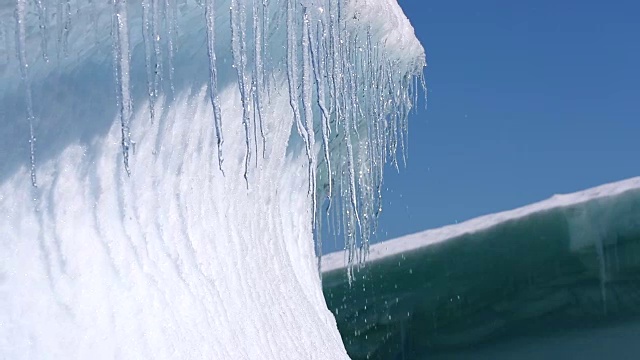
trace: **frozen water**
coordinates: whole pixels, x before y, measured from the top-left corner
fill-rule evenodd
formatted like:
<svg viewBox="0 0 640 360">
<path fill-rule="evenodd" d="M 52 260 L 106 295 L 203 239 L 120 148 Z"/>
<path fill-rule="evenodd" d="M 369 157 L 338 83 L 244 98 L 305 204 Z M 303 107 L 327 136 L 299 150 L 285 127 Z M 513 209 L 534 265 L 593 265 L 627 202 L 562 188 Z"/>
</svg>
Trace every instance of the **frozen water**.
<svg viewBox="0 0 640 360">
<path fill-rule="evenodd" d="M 344 255 L 340 253 L 324 256 L 324 290 L 328 305 L 334 313 L 348 352 L 354 359 L 375 358 L 485 358 L 492 359 L 515 358 L 542 358 L 564 356 L 597 359 L 604 357 L 625 358 L 640 351 L 640 346 L 634 341 L 640 320 L 640 283 L 638 276 L 640 265 L 640 178 L 634 178 L 571 194 L 555 196 L 547 200 L 510 211 L 484 216 L 458 224 L 414 234 L 372 245 L 370 263 L 355 273 L 357 280 L 351 287 L 343 267 Z"/>
<path fill-rule="evenodd" d="M 377 197 L 371 192 L 383 179 L 353 176 L 363 170 L 378 173 L 393 155 L 390 139 L 399 136 L 391 125 L 405 123 L 417 77 L 425 64 L 424 52 L 394 0 L 371 2 L 326 0 L 315 1 L 328 11 L 306 15 L 300 1 L 262 1 L 90 0 L 30 1 L 0 1 L 1 48 L 11 55 L 0 66 L 0 358 L 103 358 L 338 359 L 347 357 L 332 314 L 327 310 L 322 294 L 312 238 L 317 214 L 332 196 L 334 217 L 344 219 L 351 254 L 367 245 L 368 232 L 360 230 Z M 389 23 L 377 21 L 370 11 L 389 13 Z M 374 152 L 359 150 L 370 146 L 375 136 Z M 357 10 L 359 21 L 345 16 Z"/>
</svg>

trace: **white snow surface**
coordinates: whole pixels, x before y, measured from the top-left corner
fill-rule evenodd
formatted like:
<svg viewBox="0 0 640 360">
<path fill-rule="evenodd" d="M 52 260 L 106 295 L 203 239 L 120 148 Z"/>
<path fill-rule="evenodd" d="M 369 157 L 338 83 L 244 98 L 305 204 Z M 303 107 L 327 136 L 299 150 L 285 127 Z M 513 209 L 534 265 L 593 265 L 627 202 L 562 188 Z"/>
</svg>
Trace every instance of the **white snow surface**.
<svg viewBox="0 0 640 360">
<path fill-rule="evenodd" d="M 89 145 L 69 144 L 58 156 L 39 165 L 39 187 L 33 190 L 27 180 L 29 172 L 24 167 L 0 184 L 0 358 L 16 359 L 25 358 L 130 358 L 294 359 L 305 358 L 332 359 L 347 358 L 332 316 L 324 304 L 314 256 L 304 164 L 305 159 L 284 157 L 291 124 L 272 112 L 268 128 L 273 140 L 269 155 L 256 175 L 262 184 L 247 191 L 242 174 L 243 133 L 228 129 L 227 148 L 241 151 L 228 151 L 226 178 L 218 172 L 209 120 L 212 115 L 205 89 L 194 89 L 193 94 L 183 94 L 159 116 L 167 117 L 166 131 L 159 131 L 158 122 L 140 138 L 132 162 L 132 178 L 126 178 L 117 149 L 119 142 L 119 125 L 115 122 L 105 137 L 96 139 Z M 224 116 L 241 116 L 239 97 L 232 91 L 222 93 Z M 132 121 L 144 125 L 149 115 L 141 110 Z M 163 145 L 154 155 L 153 148 L 161 136 Z M 276 109 L 286 108 L 287 103 L 281 99 Z"/>
<path fill-rule="evenodd" d="M 208 76 L 203 11 L 196 3 L 179 1 L 181 15 L 175 64 L 175 93 L 162 92 L 156 101 L 154 122 L 150 122 L 140 7 L 134 0 L 129 7 L 128 24 L 131 49 L 131 97 L 133 104 L 131 124 L 130 178 L 124 170 L 110 39 L 111 16 L 104 3 L 69 0 L 69 15 L 71 28 L 55 26 L 56 11 L 64 10 L 68 1 L 47 2 L 50 21 L 48 63 L 42 60 L 37 16 L 33 8 L 25 15 L 29 22 L 25 41 L 35 117 L 37 188 L 31 186 L 24 86 L 15 59 L 1 57 L 15 47 L 13 2 L 0 1 L 1 42 L 0 65 L 0 276 L 0 358 L 15 359 L 341 359 L 348 358 L 332 315 L 326 308 L 316 263 L 312 231 L 312 201 L 308 186 L 308 160 L 304 152 L 291 151 L 293 118 L 284 73 L 280 64 L 270 64 L 267 74 L 269 90 L 262 120 L 266 141 L 264 154 L 256 158 L 245 182 L 246 138 L 242 124 L 243 104 L 233 68 L 230 41 L 228 1 L 216 1 L 216 46 L 221 69 L 218 90 L 224 135 L 224 175 L 219 171 Z M 385 39 L 386 57 L 403 59 L 405 66 L 423 66 L 424 54 L 409 24 L 394 0 L 350 1 L 352 11 L 385 10 L 390 16 L 388 23 L 365 14 L 361 20 L 377 30 L 375 40 Z M 269 35 L 268 41 L 285 43 L 283 32 Z"/>
<path fill-rule="evenodd" d="M 385 241 L 370 246 L 370 253 L 367 258 L 369 262 L 400 254 L 407 253 L 466 234 L 482 231 L 501 223 L 526 217 L 536 213 L 547 211 L 551 209 L 567 207 L 600 198 L 619 195 L 627 191 L 640 189 L 640 176 L 569 194 L 557 194 L 548 199 L 512 210 L 482 216 L 460 223 L 420 232 Z M 324 273 L 346 267 L 346 262 L 344 252 L 335 252 L 322 257 L 322 267 Z M 577 248 L 594 244 L 586 243 L 575 244 L 572 238 L 572 247 Z"/>
<path fill-rule="evenodd" d="M 414 29 L 395 0 L 352 0 L 348 2 L 347 12 L 348 25 L 354 29 L 359 29 L 361 33 L 369 28 L 374 38 L 380 39 L 381 44 L 385 47 L 390 57 L 401 64 L 400 68 L 411 66 L 416 68 L 421 67 L 426 60 L 423 47 L 415 37 L 409 35 L 414 34 Z M 413 62 L 411 65 L 407 62 Z"/>
</svg>

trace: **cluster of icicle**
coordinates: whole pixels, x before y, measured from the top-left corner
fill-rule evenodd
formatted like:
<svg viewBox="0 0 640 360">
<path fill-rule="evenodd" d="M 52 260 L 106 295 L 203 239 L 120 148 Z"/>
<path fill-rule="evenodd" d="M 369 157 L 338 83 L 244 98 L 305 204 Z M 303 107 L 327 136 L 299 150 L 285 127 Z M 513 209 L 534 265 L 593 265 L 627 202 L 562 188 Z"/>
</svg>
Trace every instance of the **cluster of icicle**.
<svg viewBox="0 0 640 360">
<path fill-rule="evenodd" d="M 400 148 L 404 159 L 406 155 L 408 133 L 407 116 L 417 100 L 418 85 L 425 87 L 421 72 L 425 62 L 415 64 L 413 71 L 400 66 L 383 51 L 383 45 L 373 38 L 371 31 L 349 31 L 348 22 L 356 18 L 347 14 L 345 0 L 229 0 L 197 0 L 192 6 L 200 9 L 206 34 L 209 65 L 208 84 L 218 150 L 217 160 L 220 171 L 224 171 L 224 143 L 216 57 L 216 19 L 220 19 L 219 9 L 229 9 L 231 32 L 230 49 L 237 74 L 237 84 L 244 110 L 241 121 L 246 135 L 245 175 L 264 153 L 265 136 L 261 123 L 270 92 L 266 73 L 281 65 L 285 67 L 291 111 L 308 160 L 310 196 L 313 200 L 313 216 L 319 253 L 322 246 L 321 219 L 326 218 L 333 231 L 344 235 L 351 278 L 354 265 L 362 263 L 368 251 L 369 240 L 375 232 L 376 220 L 381 210 L 381 197 L 384 167 L 388 162 L 398 166 L 396 154 Z M 152 122 L 162 82 L 167 80 L 173 93 L 173 59 L 178 49 L 180 8 L 189 7 L 186 0 L 143 0 L 130 4 L 125 0 L 111 0 L 99 3 L 95 0 L 15 0 L 16 52 L 26 93 L 27 114 L 30 127 L 32 184 L 36 186 L 36 159 L 29 71 L 25 40 L 26 26 L 39 29 L 43 62 L 49 62 L 48 45 L 51 27 L 57 30 L 57 57 L 66 56 L 69 30 L 72 25 L 71 7 L 89 9 L 88 14 L 93 18 L 110 7 L 112 22 L 111 32 L 118 113 L 122 131 L 122 152 L 125 171 L 129 173 L 129 156 L 132 146 L 129 128 L 132 111 L 130 72 L 129 13 L 134 6 L 141 6 L 134 12 L 141 13 L 149 111 Z M 286 28 L 286 51 L 283 59 L 273 55 L 268 43 L 269 33 Z M 38 24 L 27 24 L 27 13 L 36 14 Z"/>
</svg>

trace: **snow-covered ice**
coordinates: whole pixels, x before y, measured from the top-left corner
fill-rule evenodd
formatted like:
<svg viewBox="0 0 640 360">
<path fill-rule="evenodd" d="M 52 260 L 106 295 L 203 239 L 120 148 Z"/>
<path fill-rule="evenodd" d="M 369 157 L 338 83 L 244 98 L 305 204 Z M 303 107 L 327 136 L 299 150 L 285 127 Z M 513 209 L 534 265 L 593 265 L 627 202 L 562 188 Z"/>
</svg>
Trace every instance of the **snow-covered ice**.
<svg viewBox="0 0 640 360">
<path fill-rule="evenodd" d="M 512 210 L 482 216 L 456 224 L 428 230 L 377 243 L 371 246 L 368 258 L 370 262 L 400 254 L 418 250 L 421 248 L 464 235 L 479 232 L 509 221 L 515 221 L 539 213 L 558 208 L 566 208 L 583 203 L 594 200 L 618 195 L 628 191 L 640 189 L 640 176 L 620 181 L 569 194 L 558 194 L 548 199 Z M 329 272 L 346 266 L 343 252 L 336 252 L 323 256 L 322 260 L 324 272 Z M 580 242 L 585 240 L 574 239 L 572 244 L 575 249 L 593 245 L 595 240 L 584 243 Z"/>
<path fill-rule="evenodd" d="M 356 359 L 385 358 L 542 358 L 564 356 L 595 359 L 604 357 L 626 358 L 640 351 L 636 338 L 640 315 L 640 178 L 632 178 L 571 194 L 561 195 L 514 210 L 484 216 L 458 224 L 425 231 L 372 245 L 369 262 L 354 273 L 357 282 L 350 284 L 345 272 L 345 255 L 340 252 L 323 256 L 323 281 L 326 300 L 335 317 L 349 355 Z"/>
<path fill-rule="evenodd" d="M 421 77 L 425 54 L 395 1 L 313 1 L 319 9 L 307 12 L 297 0 L 180 1 L 176 0 L 111 1 L 79 0 L 42 1 L 4 0 L 0 2 L 0 344 L 0 358 L 91 358 L 336 359 L 347 358 L 336 324 L 323 299 L 314 248 L 314 217 L 332 196 L 333 208 L 351 231 L 346 239 L 352 254 L 366 244 L 366 226 L 373 216 L 384 162 L 391 161 L 406 132 L 407 114 L 413 105 L 415 76 Z M 388 22 L 378 21 L 381 9 L 388 13 Z M 362 178 L 362 169 L 377 175 Z"/>
</svg>

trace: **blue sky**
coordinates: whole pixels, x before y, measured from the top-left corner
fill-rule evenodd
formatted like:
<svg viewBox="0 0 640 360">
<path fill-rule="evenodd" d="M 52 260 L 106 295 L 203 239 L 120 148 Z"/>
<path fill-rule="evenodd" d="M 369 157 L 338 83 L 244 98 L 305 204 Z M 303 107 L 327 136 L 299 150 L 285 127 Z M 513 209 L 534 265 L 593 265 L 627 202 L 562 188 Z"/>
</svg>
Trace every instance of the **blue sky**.
<svg viewBox="0 0 640 360">
<path fill-rule="evenodd" d="M 612 2 L 565 0 L 514 1 L 510 0 L 461 1 L 399 0 L 427 52 L 428 67 L 426 71 L 429 98 L 428 109 L 411 116 L 408 165 L 399 174 L 390 168 L 386 178 L 385 208 L 381 219 L 379 240 L 453 223 L 481 215 L 509 209 L 547 198 L 555 193 L 571 192 L 609 182 L 640 175 L 640 20 L 640 1 L 616 1 Z"/>
</svg>

